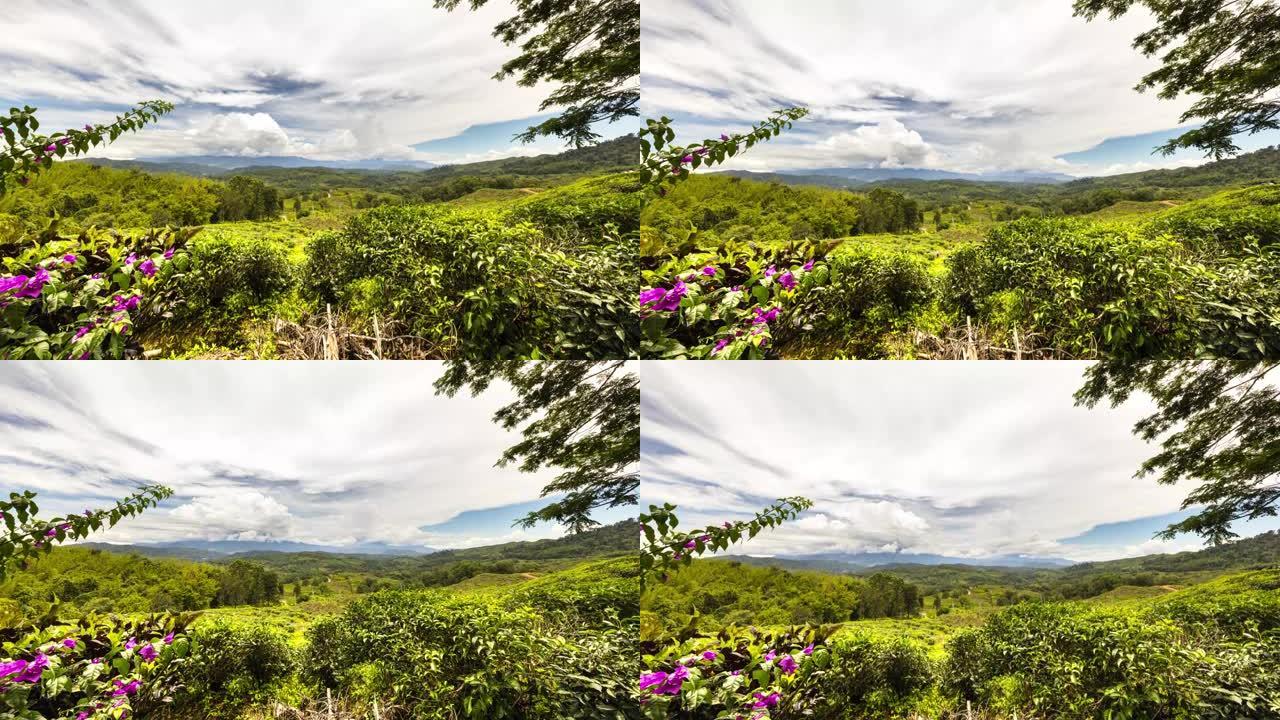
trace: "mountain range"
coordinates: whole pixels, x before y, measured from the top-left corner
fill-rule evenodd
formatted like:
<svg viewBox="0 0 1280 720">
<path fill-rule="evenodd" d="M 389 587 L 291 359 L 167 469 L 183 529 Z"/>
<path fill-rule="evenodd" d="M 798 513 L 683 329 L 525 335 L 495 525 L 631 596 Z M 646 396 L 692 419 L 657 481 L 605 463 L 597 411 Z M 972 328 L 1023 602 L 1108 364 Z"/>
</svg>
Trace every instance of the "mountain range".
<svg viewBox="0 0 1280 720">
<path fill-rule="evenodd" d="M 430 162 L 371 159 L 349 160 L 319 160 L 294 156 L 262 156 L 258 157 L 205 155 L 201 156 L 183 156 L 159 157 L 142 160 L 89 159 L 72 161 L 120 169 L 136 169 L 151 172 L 170 172 L 203 177 L 223 175 L 239 170 L 264 167 L 287 168 L 321 168 L 351 170 L 398 171 L 427 170 L 438 166 Z"/>
<path fill-rule="evenodd" d="M 855 185 L 890 180 L 914 179 L 919 180 L 964 180 L 976 182 L 1003 182 L 1049 184 L 1069 182 L 1078 178 L 1059 173 L 1032 171 L 1005 171 L 989 173 L 966 173 L 920 168 L 867 168 L 829 167 L 797 170 L 782 170 L 778 174 L 793 176 L 816 176 L 841 178 Z"/>
<path fill-rule="evenodd" d="M 103 543 L 85 543 L 80 546 L 114 552 L 134 553 L 150 557 L 173 557 L 196 560 L 212 560 L 253 553 L 320 553 L 349 555 L 414 556 L 435 553 L 436 549 L 428 547 L 394 545 L 374 542 L 365 542 L 344 546 L 334 546 L 288 541 L 265 541 L 205 540 L 192 539 L 165 543 L 122 545 Z"/>
<path fill-rule="evenodd" d="M 1067 559 L 1024 555 L 1002 555 L 979 558 L 968 558 L 922 553 L 882 552 L 829 552 L 769 557 L 733 556 L 735 560 L 750 564 L 776 565 L 781 567 L 818 569 L 839 572 L 850 572 L 879 567 L 910 565 L 928 566 L 949 565 L 962 565 L 975 567 L 1026 568 L 1046 569 L 1067 567 L 1076 564 Z"/>
</svg>

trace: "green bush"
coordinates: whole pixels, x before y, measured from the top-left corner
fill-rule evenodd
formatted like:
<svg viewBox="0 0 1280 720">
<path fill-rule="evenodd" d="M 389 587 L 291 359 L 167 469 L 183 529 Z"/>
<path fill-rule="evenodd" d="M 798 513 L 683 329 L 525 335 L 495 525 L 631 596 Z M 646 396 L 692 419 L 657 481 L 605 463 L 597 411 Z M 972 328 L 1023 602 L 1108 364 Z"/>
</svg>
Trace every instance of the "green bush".
<svg viewBox="0 0 1280 720">
<path fill-rule="evenodd" d="M 828 644 L 833 659 L 824 684 L 827 708 L 819 717 L 837 720 L 848 717 L 849 709 L 856 707 L 874 717 L 903 717 L 909 714 L 919 696 L 927 692 L 934 682 L 934 672 L 924 647 L 906 638 L 876 639 L 863 636 L 837 637 Z"/>
<path fill-rule="evenodd" d="M 241 710 L 250 705 L 267 700 L 296 670 L 296 661 L 286 635 L 280 631 L 261 625 L 240 625 L 219 621 L 211 625 L 197 628 L 191 635 L 193 652 L 180 674 L 182 690 L 175 696 L 175 709 L 206 718 L 238 718 Z"/>
<path fill-rule="evenodd" d="M 197 323 L 216 329 L 221 323 L 233 322 L 267 308 L 295 285 L 296 278 L 285 248 L 264 238 L 197 237 L 191 245 L 191 262 L 189 270 L 179 285 L 184 302 L 176 317 L 178 323 Z"/>
<path fill-rule="evenodd" d="M 505 606 L 497 600 L 458 599 L 434 592 L 397 591 L 372 594 L 353 603 L 336 619 L 318 624 L 310 631 L 306 667 L 312 677 L 358 700 L 375 698 L 404 707 L 411 717 L 424 719 L 501 718 L 536 720 L 559 718 L 629 718 L 639 714 L 627 696 L 636 675 L 634 641 L 635 623 L 613 624 L 606 630 L 555 631 L 534 608 Z"/>
<path fill-rule="evenodd" d="M 850 250 L 836 253 L 829 257 L 831 275 L 830 286 L 823 303 L 824 314 L 823 327 L 864 337 L 873 337 L 891 328 L 897 320 L 908 318 L 915 312 L 927 306 L 935 296 L 934 282 L 924 262 L 916 258 L 901 254 L 881 251 L 874 248 L 855 246 Z"/>
<path fill-rule="evenodd" d="M 634 243 L 623 239 L 598 240 L 595 246 L 563 249 L 532 224 L 511 224 L 497 215 L 435 206 L 379 208 L 354 218 L 340 235 L 321 236 L 309 246 L 305 274 L 309 288 L 320 298 L 360 313 L 377 314 L 403 323 L 408 331 L 438 348 L 441 355 L 493 358 L 556 357 L 623 357 L 631 355 L 639 332 L 632 310 Z"/>
<path fill-rule="evenodd" d="M 1136 359 L 1186 354 L 1193 334 L 1193 307 L 1185 296 L 1188 279 L 1185 250 L 1175 240 L 1149 237 L 1129 227 L 1111 227 L 1079 220 L 1057 219 L 1021 219 L 992 229 L 984 243 L 952 254 L 947 261 L 949 275 L 943 296 L 947 305 L 962 315 L 976 315 L 982 322 L 997 317 L 1043 335 L 1048 345 L 1071 357 L 1091 357 L 1100 353 L 1111 357 Z M 1008 303 L 1007 290 L 1016 293 L 1018 303 Z M 1020 308 L 1021 315 L 1010 316 L 1010 310 Z"/>
</svg>

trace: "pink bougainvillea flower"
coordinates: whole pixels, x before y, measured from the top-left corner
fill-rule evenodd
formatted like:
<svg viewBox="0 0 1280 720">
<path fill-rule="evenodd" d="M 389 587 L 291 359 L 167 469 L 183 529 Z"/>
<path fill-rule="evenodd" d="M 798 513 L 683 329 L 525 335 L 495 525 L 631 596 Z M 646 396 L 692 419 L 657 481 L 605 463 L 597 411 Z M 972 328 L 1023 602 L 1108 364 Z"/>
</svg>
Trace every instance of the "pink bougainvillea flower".
<svg viewBox="0 0 1280 720">
<path fill-rule="evenodd" d="M 726 529 L 730 529 L 733 525 L 729 522 L 727 521 L 723 523 L 723 527 Z"/>
<path fill-rule="evenodd" d="M 12 674 L 12 682 L 33 684 L 40 681 L 44 670 L 48 665 L 48 657 L 43 653 L 39 653 L 34 661 L 15 661 L 7 667 L 0 667 L 0 680 Z M 21 663 L 20 667 L 17 663 Z"/>
<path fill-rule="evenodd" d="M 713 355 L 720 353 L 732 341 L 728 338 L 723 338 L 718 341 L 715 347 L 712 352 Z"/>
<path fill-rule="evenodd" d="M 30 279 L 27 275 L 17 275 L 9 277 L 0 278 L 0 293 L 5 293 L 15 290 L 19 290 L 25 286 Z"/>
<path fill-rule="evenodd" d="M 787 675 L 794 673 L 797 668 L 797 664 L 794 658 L 790 655 L 784 655 L 778 662 L 778 667 Z"/>
<path fill-rule="evenodd" d="M 130 696 L 136 694 L 139 690 L 141 684 L 139 680 L 133 680 L 127 683 L 122 682 L 118 677 L 114 682 L 116 689 L 111 693 L 113 697 L 124 696 Z"/>
<path fill-rule="evenodd" d="M 684 547 L 687 549 L 692 549 L 696 548 L 696 541 L 691 539 L 685 543 Z"/>
<path fill-rule="evenodd" d="M 132 265 L 136 262 L 138 258 L 136 253 L 131 253 L 126 259 L 125 266 Z"/>
<path fill-rule="evenodd" d="M 115 295 L 113 299 L 114 300 L 113 311 L 118 312 L 122 312 L 134 310 L 138 308 L 141 298 L 141 294 L 133 294 L 126 298 L 120 295 Z"/>
<path fill-rule="evenodd" d="M 777 273 L 776 266 L 770 266 L 765 272 L 764 274 L 766 278 L 771 278 Z"/>
<path fill-rule="evenodd" d="M 87 132 L 92 132 L 93 130 L 93 126 L 87 124 L 87 125 L 84 126 L 84 130 Z"/>
<path fill-rule="evenodd" d="M 795 289 L 797 283 L 793 274 L 789 271 L 778 277 L 778 283 L 784 287 L 788 291 Z"/>
<path fill-rule="evenodd" d="M 722 141 L 726 141 L 731 140 L 729 136 L 725 134 L 721 134 L 720 138 Z"/>
<path fill-rule="evenodd" d="M 666 683 L 668 673 L 661 671 L 651 673 L 642 674 L 640 680 L 639 689 L 643 691 L 651 687 L 660 688 Z M 659 688 L 652 691 L 656 694 L 660 693 Z"/>
<path fill-rule="evenodd" d="M 779 693 L 773 692 L 766 695 L 756 691 L 753 696 L 756 700 L 752 707 L 758 708 L 773 707 L 777 705 L 780 699 Z"/>
<path fill-rule="evenodd" d="M 51 144 L 45 147 L 45 152 L 52 153 L 56 151 L 58 146 L 55 144 Z"/>
<path fill-rule="evenodd" d="M 0 681 L 7 680 L 10 676 L 19 675 L 26 669 L 28 662 L 24 660 L 13 660 L 0 662 Z"/>
<path fill-rule="evenodd" d="M 163 639 L 164 644 L 169 645 L 173 643 L 175 637 L 173 632 L 169 632 Z"/>
<path fill-rule="evenodd" d="M 45 537 L 55 537 L 57 534 L 57 529 L 51 528 L 45 532 Z"/>
<path fill-rule="evenodd" d="M 77 255 L 69 253 L 63 256 L 62 262 L 66 264 L 73 265 L 77 262 Z"/>
<path fill-rule="evenodd" d="M 691 164 L 693 161 L 693 155 L 689 154 L 684 156 L 681 160 L 681 164 Z"/>
<path fill-rule="evenodd" d="M 70 649 L 74 649 L 77 645 L 76 639 L 72 638 L 68 638 L 61 642 L 66 648 Z"/>
<path fill-rule="evenodd" d="M 697 155 L 702 156 L 708 155 L 709 149 L 704 147 L 703 148 L 699 148 L 696 152 Z"/>
<path fill-rule="evenodd" d="M 777 319 L 780 312 L 780 307 L 776 306 L 766 311 L 758 307 L 754 308 L 755 317 L 753 319 L 753 324 L 758 325 L 767 324 Z"/>
<path fill-rule="evenodd" d="M 803 654 L 807 656 L 812 655 L 813 651 L 814 651 L 814 647 L 813 643 L 809 643 L 803 650 Z"/>
<path fill-rule="evenodd" d="M 97 321 L 93 320 L 89 324 L 78 329 L 73 340 L 79 340 L 92 331 L 97 326 Z"/>
<path fill-rule="evenodd" d="M 148 278 L 154 277 L 157 271 L 157 267 L 152 259 L 148 258 L 138 266 L 138 270 L 144 274 Z"/>
<path fill-rule="evenodd" d="M 651 289 L 641 292 L 639 296 L 639 301 L 642 306 L 654 303 L 660 300 L 665 296 L 667 291 L 663 288 L 651 288 Z"/>
<path fill-rule="evenodd" d="M 812 271 L 814 266 L 814 260 L 810 259 L 804 264 L 803 268 L 806 272 L 808 271 Z"/>
<path fill-rule="evenodd" d="M 173 258 L 175 252 L 175 248 L 168 248 L 163 255 L 164 259 L 168 260 Z"/>
<path fill-rule="evenodd" d="M 43 288 L 50 278 L 48 273 L 44 268 L 40 268 L 25 287 L 15 293 L 15 297 L 22 297 L 31 299 L 35 299 L 39 297 Z"/>
<path fill-rule="evenodd" d="M 708 277 L 715 277 L 717 273 L 717 269 L 713 266 L 705 266 L 700 273 Z"/>
<path fill-rule="evenodd" d="M 705 661 L 714 661 L 718 657 L 717 652 L 708 650 L 702 653 L 702 656 Z"/>
<path fill-rule="evenodd" d="M 138 651 L 138 655 L 148 662 L 154 661 L 158 655 L 158 653 L 153 645 L 147 644 L 141 647 Z"/>
<path fill-rule="evenodd" d="M 125 649 L 131 649 L 135 648 L 138 644 L 136 638 L 130 637 L 124 645 Z"/>
</svg>

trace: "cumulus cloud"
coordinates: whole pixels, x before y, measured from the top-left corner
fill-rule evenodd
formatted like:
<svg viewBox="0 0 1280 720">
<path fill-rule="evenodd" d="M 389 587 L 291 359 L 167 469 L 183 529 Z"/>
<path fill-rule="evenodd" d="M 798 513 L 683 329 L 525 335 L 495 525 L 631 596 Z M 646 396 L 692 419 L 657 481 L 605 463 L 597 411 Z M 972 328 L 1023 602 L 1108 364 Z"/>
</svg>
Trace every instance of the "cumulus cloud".
<svg viewBox="0 0 1280 720">
<path fill-rule="evenodd" d="M 0 471 L 18 486 L 39 492 L 44 511 L 59 514 L 107 505 L 144 483 L 163 483 L 175 489 L 175 497 L 102 536 L 111 542 L 153 542 L 183 539 L 282 539 L 327 544 L 373 541 L 440 547 L 459 547 L 560 535 L 558 525 L 518 531 L 510 523 L 526 511 L 505 507 L 534 502 L 554 472 L 525 473 L 493 463 L 517 437 L 492 422 L 492 414 L 512 396 L 501 384 L 479 396 L 437 397 L 432 385 L 442 371 L 440 363 L 403 363 L 377 367 L 315 364 L 103 364 L 97 365 L 5 365 L 0 374 Z M 460 514 L 486 510 L 484 521 L 451 525 Z"/>
<path fill-rule="evenodd" d="M 761 534 L 735 551 L 759 555 L 896 550 L 974 558 L 1015 554 L 1090 560 L 1200 547 L 1194 537 L 1167 543 L 1151 540 L 1149 528 L 1094 541 L 1089 534 L 1095 527 L 1177 512 L 1188 488 L 1164 486 L 1133 474 L 1156 449 L 1131 433 L 1133 424 L 1151 410 L 1150 399 L 1138 396 L 1116 409 L 1077 407 L 1072 397 L 1083 381 L 1084 363 L 808 363 L 701 365 L 650 363 L 642 364 L 642 503 L 671 502 L 679 506 L 682 525 L 693 527 L 747 517 L 779 497 L 802 495 L 816 504 L 798 520 Z"/>
<path fill-rule="evenodd" d="M 1140 9 L 1114 21 L 1073 18 L 1070 3 L 1017 0 L 968 0 L 962 3 L 894 3 L 871 0 L 809 0 L 800 6 L 763 0 L 646 0 L 642 39 L 642 104 L 646 115 L 676 117 L 683 139 L 695 140 L 742 128 L 782 106 L 805 105 L 813 114 L 787 134 L 735 160 L 735 168 L 762 170 L 839 166 L 894 167 L 909 165 L 958 171 L 1037 170 L 1087 175 L 1107 168 L 1062 161 L 1059 156 L 1092 148 L 1108 139 L 1176 128 L 1191 99 L 1165 100 L 1133 90 L 1135 83 L 1159 64 L 1131 48 L 1133 38 L 1151 24 L 1150 16 Z M 1163 168 L 1173 163 L 1143 153 L 1135 158 Z"/>
</svg>

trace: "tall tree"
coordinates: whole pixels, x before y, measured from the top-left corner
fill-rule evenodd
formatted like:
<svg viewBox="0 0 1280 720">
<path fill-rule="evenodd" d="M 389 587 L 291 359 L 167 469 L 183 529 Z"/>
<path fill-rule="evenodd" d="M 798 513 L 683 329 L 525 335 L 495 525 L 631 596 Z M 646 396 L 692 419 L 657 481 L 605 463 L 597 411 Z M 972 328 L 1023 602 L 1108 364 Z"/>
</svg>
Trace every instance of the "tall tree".
<svg viewBox="0 0 1280 720">
<path fill-rule="evenodd" d="M 1183 115 L 1181 121 L 1203 120 L 1203 124 L 1165 143 L 1157 149 L 1167 155 L 1180 148 L 1196 148 L 1217 159 L 1240 152 L 1232 139 L 1235 134 L 1280 128 L 1280 5 L 1274 0 L 1075 0 L 1075 14 L 1092 20 L 1104 12 L 1113 20 L 1138 7 L 1145 7 L 1154 17 L 1156 26 L 1136 36 L 1133 46 L 1149 58 L 1161 53 L 1161 67 L 1143 77 L 1136 89 L 1141 92 L 1156 88 L 1161 99 L 1173 99 L 1185 94 L 1199 97 Z"/>
<path fill-rule="evenodd" d="M 545 80 L 561 85 L 542 102 L 541 110 L 565 107 L 561 114 L 529 128 L 515 137 L 528 143 L 541 136 L 557 136 L 576 147 L 595 143 L 601 136 L 591 129 L 594 124 L 638 115 L 640 61 L 640 0 L 514 0 L 518 13 L 495 27 L 494 35 L 508 45 L 521 43 L 522 54 L 504 64 L 494 78 L 501 81 L 516 75 L 521 86 L 532 87 Z M 465 0 L 434 0 L 436 7 L 452 11 Z M 466 0 L 472 10 L 482 8 L 489 0 Z"/>
<path fill-rule="evenodd" d="M 575 534 L 600 524 L 590 516 L 595 510 L 636 504 L 639 479 L 635 467 L 639 460 L 640 391 L 638 377 L 621 361 L 598 362 L 578 361 L 536 362 L 451 360 L 444 375 L 436 382 L 436 390 L 451 397 L 466 386 L 474 396 L 484 392 L 497 380 L 505 381 L 517 392 L 517 399 L 497 411 L 493 420 L 508 430 L 520 428 L 524 440 L 507 449 L 496 465 L 501 467 L 516 463 L 523 472 L 534 472 L 542 468 L 560 468 L 564 471 L 543 488 L 542 496 L 564 495 L 515 523 L 526 528 L 545 521 L 563 523 Z"/>
<path fill-rule="evenodd" d="M 1136 475 L 1155 475 L 1159 483 L 1172 485 L 1183 481 L 1200 483 L 1183 501 L 1183 509 L 1198 508 L 1198 512 L 1157 534 L 1168 540 L 1180 533 L 1194 532 L 1216 546 L 1237 536 L 1230 528 L 1234 521 L 1276 516 L 1280 495 L 1280 389 L 1271 382 L 1280 379 L 1274 372 L 1280 362 L 1257 363 L 1220 360 L 1199 362 L 1101 363 L 1091 366 L 1086 384 L 1077 394 L 1077 402 L 1092 407 L 1106 398 L 1115 407 L 1140 391 L 1151 395 L 1158 409 L 1135 424 L 1134 433 L 1147 441 L 1161 441 L 1161 451 L 1146 461 Z"/>
</svg>

